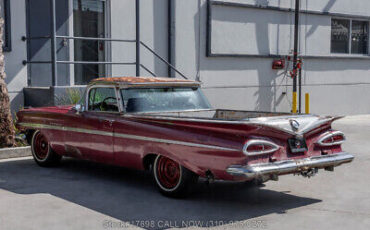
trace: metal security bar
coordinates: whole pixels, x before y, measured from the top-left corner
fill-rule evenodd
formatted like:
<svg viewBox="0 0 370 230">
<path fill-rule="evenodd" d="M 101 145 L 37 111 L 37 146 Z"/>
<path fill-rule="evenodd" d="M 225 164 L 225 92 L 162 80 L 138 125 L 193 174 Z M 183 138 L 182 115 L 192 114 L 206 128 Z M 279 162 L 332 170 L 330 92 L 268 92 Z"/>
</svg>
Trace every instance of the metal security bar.
<svg viewBox="0 0 370 230">
<path fill-rule="evenodd" d="M 159 55 L 152 49 L 144 43 L 140 41 L 141 46 L 142 45 L 155 56 L 160 60 L 166 64 L 177 73 L 183 77 L 184 79 L 188 79 L 184 74 L 179 71 L 172 65 Z"/>
<path fill-rule="evenodd" d="M 56 0 L 50 0 L 51 10 L 51 19 L 52 21 L 50 31 L 51 35 L 49 36 L 27 37 L 23 36 L 22 39 L 23 41 L 32 40 L 36 40 L 47 39 L 51 41 L 51 61 L 32 61 L 24 60 L 23 63 L 24 65 L 29 64 L 52 64 L 52 86 L 57 86 L 58 78 L 57 65 L 59 64 L 74 65 L 78 64 L 87 65 L 95 65 L 99 64 L 108 65 L 136 65 L 136 76 L 140 76 L 140 68 L 142 68 L 150 74 L 156 78 L 156 74 L 150 70 L 140 62 L 140 47 L 142 46 L 150 52 L 156 57 L 181 76 L 186 79 L 189 79 L 185 75 L 178 70 L 171 64 L 158 54 L 151 48 L 140 40 L 140 19 L 139 0 L 136 0 L 136 39 L 124 39 L 88 37 L 62 36 L 56 34 L 56 6 L 55 4 Z M 57 60 L 57 39 L 80 40 L 100 41 L 109 42 L 135 43 L 136 49 L 136 62 L 119 62 L 97 61 L 79 61 Z"/>
<path fill-rule="evenodd" d="M 101 41 L 105 41 L 122 42 L 135 43 L 136 41 L 137 40 L 121 39 L 104 38 L 87 37 L 82 37 L 66 36 L 56 36 L 56 38 L 66 39 L 77 40 L 86 40 Z"/>
</svg>

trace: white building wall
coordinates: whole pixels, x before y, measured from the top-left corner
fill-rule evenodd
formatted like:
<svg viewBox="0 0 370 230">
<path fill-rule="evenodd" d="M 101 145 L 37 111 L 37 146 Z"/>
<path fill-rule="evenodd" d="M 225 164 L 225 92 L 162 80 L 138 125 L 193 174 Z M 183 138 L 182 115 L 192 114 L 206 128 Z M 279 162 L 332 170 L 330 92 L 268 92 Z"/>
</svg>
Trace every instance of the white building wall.
<svg viewBox="0 0 370 230">
<path fill-rule="evenodd" d="M 135 21 L 135 1 L 119 0 L 111 0 L 111 37 L 117 39 L 124 39 L 135 40 L 136 36 Z M 116 42 L 112 42 L 112 61 L 117 62 L 135 62 L 135 43 Z M 135 65 L 112 65 L 112 76 L 123 76 L 121 75 L 135 76 Z"/>
<path fill-rule="evenodd" d="M 27 59 L 27 53 L 26 42 L 21 41 L 21 37 L 26 34 L 25 5 L 25 1 L 21 0 L 12 0 L 10 6 L 11 4 L 10 14 L 11 12 L 11 26 L 12 50 L 9 52 L 4 52 L 5 60 L 5 70 L 7 75 L 6 82 L 8 86 L 9 95 L 11 100 L 12 111 L 19 110 L 23 105 L 24 98 L 23 97 L 23 89 L 27 84 L 27 67 L 22 64 L 22 61 Z"/>
<path fill-rule="evenodd" d="M 174 11 L 173 61 L 177 68 L 192 79 L 200 78 L 206 93 L 214 107 L 236 109 L 276 111 L 289 111 L 291 106 L 291 88 L 292 80 L 281 71 L 271 70 L 272 58 L 240 57 L 206 57 L 207 9 L 206 0 L 172 0 Z M 214 6 L 212 18 L 212 52 L 219 54 L 270 54 L 287 55 L 293 46 L 293 13 L 225 6 Z M 370 95 L 369 59 L 357 59 L 350 55 L 345 55 L 346 59 L 330 58 L 304 58 L 303 73 L 303 91 L 311 94 L 311 109 L 312 113 L 331 114 L 347 114 L 370 113 L 370 106 L 367 99 Z M 11 13 L 12 51 L 5 54 L 7 78 L 13 109 L 20 107 L 23 100 L 22 90 L 27 84 L 27 67 L 21 64 L 26 57 L 26 43 L 20 40 L 26 33 L 25 0 L 11 0 Z M 168 0 L 141 0 L 141 40 L 167 60 L 168 56 L 168 21 L 167 8 Z M 315 56 L 330 56 L 330 40 L 331 16 L 325 15 L 303 14 L 301 18 L 300 38 L 300 50 L 302 55 Z M 111 0 L 111 38 L 135 39 L 135 0 Z M 360 0 L 302 0 L 301 9 L 306 10 L 370 16 L 370 1 Z M 126 43 L 112 42 L 111 62 L 135 62 L 135 43 Z M 141 47 L 141 63 L 159 76 L 167 76 L 167 66 Z M 228 2 L 274 6 L 285 8 L 294 8 L 294 0 L 228 0 Z M 135 75 L 135 65 L 124 66 L 112 65 L 112 76 Z M 151 75 L 142 68 L 141 75 Z"/>
<path fill-rule="evenodd" d="M 301 0 L 301 9 L 306 10 L 310 10 L 341 13 L 351 14 L 355 14 L 363 16 L 370 16 L 369 7 L 370 9 L 370 2 L 365 0 L 355 0 L 351 1 L 347 0 Z M 269 5 L 267 6 L 272 6 L 286 8 L 294 8 L 295 4 L 295 0 L 226 0 L 229 2 L 243 3 L 250 4 L 254 4 L 264 6 Z"/>
<path fill-rule="evenodd" d="M 140 25 L 141 29 L 141 34 L 140 38 L 142 42 L 143 42 L 156 52 L 159 55 L 166 60 L 168 59 L 168 37 L 167 6 L 168 0 L 140 0 L 140 7 L 141 11 L 140 13 L 141 17 L 141 21 Z M 168 71 L 167 66 L 150 52 L 142 46 L 141 49 L 141 63 L 147 68 L 158 76 L 168 76 Z M 142 76 L 152 76 L 142 68 L 141 73 Z"/>
<path fill-rule="evenodd" d="M 167 6 L 168 0 L 140 0 L 140 40 L 146 44 L 158 54 L 166 60 L 168 57 L 168 47 L 167 28 L 168 24 L 167 15 Z M 128 39 L 136 40 L 135 6 L 135 1 L 131 0 L 111 0 L 111 37 L 119 39 Z M 115 62 L 136 62 L 135 43 L 130 43 L 112 42 L 112 60 Z M 168 76 L 167 66 L 141 45 L 141 64 L 143 65 L 158 76 Z M 134 65 L 127 66 L 119 65 L 114 65 L 112 68 L 112 76 L 134 76 L 136 73 Z M 143 68 L 141 68 L 141 76 L 150 76 L 152 75 Z"/>
<path fill-rule="evenodd" d="M 261 110 L 272 111 L 290 111 L 291 103 L 292 80 L 283 74 L 284 71 L 271 70 L 272 58 L 238 57 L 206 57 L 206 27 L 207 11 L 206 0 L 200 0 L 186 1 L 176 0 L 176 55 L 176 66 L 192 78 L 198 74 L 208 97 L 214 106 L 232 109 Z M 212 17 L 211 49 L 214 54 L 271 54 L 286 55 L 293 48 L 294 18 L 293 13 L 270 10 L 223 6 L 213 6 Z M 311 112 L 325 114 L 354 114 L 370 112 L 370 105 L 367 99 L 370 86 L 369 71 L 369 66 L 370 59 L 358 60 L 355 55 L 345 55 L 346 59 L 330 58 L 310 58 L 304 59 L 303 72 L 303 92 L 311 93 Z M 331 16 L 321 15 L 303 14 L 301 18 L 300 35 L 300 49 L 302 55 L 330 56 Z M 366 1 L 352 1 L 340 0 L 334 1 L 302 0 L 302 9 L 335 13 L 343 13 L 364 16 L 369 16 L 370 3 Z M 241 3 L 258 4 L 290 8 L 294 8 L 294 1 L 270 1 L 264 0 L 254 1 L 231 1 Z"/>
</svg>

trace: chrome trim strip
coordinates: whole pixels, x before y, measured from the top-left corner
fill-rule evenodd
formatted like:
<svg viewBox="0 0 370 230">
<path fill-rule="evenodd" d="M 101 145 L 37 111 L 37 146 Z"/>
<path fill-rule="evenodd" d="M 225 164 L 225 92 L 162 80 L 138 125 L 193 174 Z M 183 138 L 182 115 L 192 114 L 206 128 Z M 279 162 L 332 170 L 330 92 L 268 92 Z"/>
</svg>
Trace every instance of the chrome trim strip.
<svg viewBox="0 0 370 230">
<path fill-rule="evenodd" d="M 240 165 L 233 165 L 227 168 L 227 172 L 231 175 L 236 176 L 241 176 L 249 179 L 258 178 L 268 175 L 277 175 L 297 172 L 306 171 L 312 168 L 322 168 L 334 166 L 338 166 L 342 164 L 351 162 L 354 158 L 354 156 L 350 154 L 345 152 L 340 152 L 342 153 L 328 155 L 316 156 L 300 159 L 280 161 L 278 162 L 255 164 L 242 166 Z"/>
<path fill-rule="evenodd" d="M 196 112 L 212 111 L 216 111 L 214 109 L 210 108 L 208 109 L 193 109 L 183 110 L 165 111 L 158 111 L 140 112 L 126 112 L 125 115 L 146 115 L 150 116 L 154 115 L 158 116 L 159 115 L 165 117 L 178 117 L 180 116 L 175 116 L 171 114 L 175 114 L 181 113 Z M 162 115 L 162 114 L 166 114 L 167 115 Z M 171 115 L 169 115 L 170 113 Z"/>
<path fill-rule="evenodd" d="M 244 154 L 245 154 L 248 156 L 253 156 L 265 154 L 272 153 L 278 150 L 279 148 L 279 146 L 272 142 L 264 140 L 260 140 L 256 139 L 258 140 L 250 140 L 244 145 L 243 150 Z M 262 149 L 264 150 L 257 152 L 249 152 L 247 151 L 249 146 L 251 146 L 252 145 L 268 145 L 272 147 L 272 149 L 266 150 Z"/>
<path fill-rule="evenodd" d="M 216 146 L 200 144 L 195 143 L 187 142 L 172 140 L 165 139 L 153 138 L 149 137 L 132 135 L 119 133 L 114 133 L 114 136 L 122 138 L 140 140 L 149 141 L 161 143 L 172 144 L 188 146 L 194 147 L 207 148 L 220 150 L 233 151 L 241 151 L 236 149 L 227 148 Z"/>
<path fill-rule="evenodd" d="M 69 127 L 52 125 L 39 124 L 35 123 L 19 123 L 20 126 L 33 128 L 38 129 L 47 129 L 63 131 L 79 132 L 82 133 L 92 134 L 105 136 L 109 136 L 113 137 L 114 136 L 113 132 L 99 131 L 100 130 L 85 129 Z"/>
<path fill-rule="evenodd" d="M 339 131 L 330 131 L 326 133 L 315 143 L 321 146 L 330 146 L 339 145 L 345 142 L 346 139 L 343 132 Z M 337 136 L 335 135 L 339 135 L 343 137 L 343 139 L 344 140 L 340 141 L 333 142 L 333 136 Z M 331 138 L 332 140 L 332 142 L 330 143 L 324 143 L 325 140 Z"/>
<path fill-rule="evenodd" d="M 235 151 L 240 152 L 241 150 L 230 148 L 226 148 L 217 146 L 200 144 L 173 140 L 156 138 L 127 134 L 110 132 L 88 129 L 75 128 L 71 127 L 57 126 L 41 124 L 31 123 L 19 123 L 20 126 L 33 128 L 38 129 L 47 129 L 65 131 L 77 132 L 82 133 L 98 135 L 115 137 L 128 139 L 149 141 L 161 143 L 181 145 L 186 146 L 204 148 L 219 150 L 231 151 Z"/>
</svg>

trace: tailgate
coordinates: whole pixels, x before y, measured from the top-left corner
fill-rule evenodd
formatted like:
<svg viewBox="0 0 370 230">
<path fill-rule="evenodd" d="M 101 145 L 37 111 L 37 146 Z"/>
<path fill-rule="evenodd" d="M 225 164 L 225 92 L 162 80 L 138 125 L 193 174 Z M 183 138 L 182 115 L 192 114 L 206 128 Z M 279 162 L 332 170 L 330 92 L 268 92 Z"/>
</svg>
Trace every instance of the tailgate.
<svg viewBox="0 0 370 230">
<path fill-rule="evenodd" d="M 342 151 L 341 145 L 345 139 L 343 132 L 330 129 L 332 122 L 342 117 L 323 117 L 311 115 L 290 115 L 292 116 L 265 117 L 249 119 L 250 124 L 259 126 L 261 131 L 258 136 L 251 136 L 243 150 L 247 157 L 247 165 L 232 165 L 227 168 L 228 173 L 248 180 L 257 178 L 265 181 L 271 179 L 277 180 L 278 175 L 297 173 L 309 177 L 314 175 L 318 170 L 323 168 L 330 171 L 334 170 L 334 167 L 350 162 L 354 159 L 353 155 Z M 279 135 L 275 135 L 278 130 Z M 283 135 L 284 133 L 291 135 Z"/>
<path fill-rule="evenodd" d="M 280 161 L 290 159 L 297 159 L 336 153 L 341 151 L 341 146 L 337 145 L 322 147 L 318 147 L 317 143 L 320 138 L 328 133 L 332 132 L 331 127 L 332 122 L 341 117 L 322 117 L 314 115 L 292 115 L 288 116 L 264 117 L 249 119 L 249 124 L 259 126 L 263 130 L 261 140 L 266 140 L 279 146 L 278 151 L 266 155 L 262 154 L 248 157 L 248 163 L 258 163 L 276 161 Z M 272 133 L 280 133 L 277 135 Z M 257 139 L 260 137 L 252 137 Z"/>
<path fill-rule="evenodd" d="M 291 134 L 295 136 L 299 136 L 303 137 L 304 135 L 321 127 L 325 126 L 331 126 L 331 123 L 336 120 L 343 117 L 327 116 L 323 117 L 315 115 L 291 115 L 287 116 L 263 117 L 248 119 L 251 123 L 278 129 L 284 132 Z"/>
</svg>

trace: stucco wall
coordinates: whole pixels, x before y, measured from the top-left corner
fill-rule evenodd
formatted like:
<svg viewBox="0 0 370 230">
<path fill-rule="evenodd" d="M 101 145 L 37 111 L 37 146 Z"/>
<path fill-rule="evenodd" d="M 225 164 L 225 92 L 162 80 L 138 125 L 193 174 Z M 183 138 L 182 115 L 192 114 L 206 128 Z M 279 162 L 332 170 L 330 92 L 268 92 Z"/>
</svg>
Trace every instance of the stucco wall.
<svg viewBox="0 0 370 230">
<path fill-rule="evenodd" d="M 17 110 L 23 106 L 23 87 L 27 85 L 27 67 L 22 64 L 22 61 L 26 59 L 27 55 L 26 48 L 26 43 L 21 40 L 21 37 L 25 35 L 26 26 L 25 23 L 25 1 L 19 0 L 12 0 L 11 3 L 11 27 L 12 49 L 10 52 L 4 52 L 5 60 L 5 70 L 7 75 L 6 82 L 8 86 L 11 102 L 12 111 Z"/>
<path fill-rule="evenodd" d="M 192 79 L 199 78 L 203 83 L 203 87 L 212 104 L 216 107 L 235 109 L 278 111 L 290 111 L 292 80 L 281 71 L 271 70 L 272 58 L 206 57 L 207 11 L 206 0 L 172 0 L 174 7 L 173 61 L 178 69 Z M 214 6 L 212 18 L 212 52 L 223 54 L 287 54 L 293 47 L 293 13 L 267 10 L 220 6 Z M 370 113 L 370 106 L 367 99 L 370 95 L 369 59 L 355 59 L 349 57 L 345 59 L 311 58 L 304 60 L 303 71 L 303 91 L 311 93 L 311 109 L 312 113 L 333 114 L 347 114 Z M 19 107 L 23 100 L 22 90 L 27 84 L 27 67 L 22 65 L 22 60 L 26 59 L 26 43 L 21 41 L 20 37 L 26 34 L 25 16 L 25 0 L 15 0 L 11 2 L 12 26 L 12 51 L 5 54 L 7 81 L 12 101 L 13 109 Z M 168 35 L 167 0 L 141 0 L 141 40 L 166 59 L 168 58 Z M 300 35 L 300 50 L 302 55 L 315 55 L 330 56 L 330 27 L 331 17 L 327 15 L 307 15 L 303 14 L 301 18 Z M 135 39 L 135 0 L 111 0 L 111 38 Z M 353 1 L 343 0 L 302 0 L 302 10 L 308 10 L 370 16 L 370 1 L 360 0 Z M 135 62 L 135 43 L 112 42 L 111 62 Z M 167 76 L 167 67 L 142 47 L 141 56 L 142 64 L 159 76 Z M 228 0 L 232 2 L 293 8 L 295 0 Z M 135 66 L 124 66 L 112 65 L 112 76 L 135 75 Z M 142 68 L 141 75 L 151 75 Z M 73 24 L 65 25 L 65 27 L 70 29 Z"/>
<path fill-rule="evenodd" d="M 124 39 L 135 40 L 135 1 L 123 1 L 111 0 L 111 37 L 117 39 Z M 135 62 L 135 43 L 112 42 L 112 61 L 119 62 Z M 125 74 L 131 76 L 135 76 L 135 65 L 128 66 L 124 65 L 112 65 L 112 76 L 121 76 Z"/>
<path fill-rule="evenodd" d="M 30 34 L 23 34 L 31 37 L 50 36 L 51 34 L 51 20 L 50 1 L 40 0 L 31 0 L 29 6 L 29 22 Z M 29 71 L 30 85 L 36 87 L 47 87 L 52 84 L 51 69 L 51 64 L 28 64 Z M 51 44 L 50 39 L 33 39 L 28 41 L 29 43 L 29 57 L 30 61 L 51 61 Z M 69 24 L 68 20 L 69 16 L 69 0 L 58 0 L 56 3 L 56 27 L 57 35 L 68 35 L 69 29 Z M 70 79 L 69 66 L 64 64 L 58 64 L 58 74 L 57 85 L 61 86 L 70 85 Z M 57 39 L 57 60 L 62 61 L 69 61 L 69 42 L 68 40 L 65 46 L 64 43 L 61 39 Z"/>
<path fill-rule="evenodd" d="M 142 0 L 140 3 L 140 40 L 151 48 L 162 57 L 167 60 L 168 54 L 167 43 L 168 45 L 167 30 L 168 23 L 167 16 L 167 0 Z M 136 39 L 135 8 L 135 1 L 111 0 L 111 22 L 112 20 L 111 29 L 112 38 L 123 39 Z M 112 42 L 112 58 L 113 62 L 135 62 L 136 54 L 135 43 Z M 168 76 L 167 66 L 141 45 L 141 63 L 147 68 L 158 76 Z M 112 68 L 112 75 L 115 76 L 129 75 L 133 76 L 136 74 L 134 65 L 129 66 L 115 65 Z M 141 67 L 141 76 L 150 76 L 152 75 Z"/>
<path fill-rule="evenodd" d="M 291 103 L 291 88 L 292 80 L 284 75 L 282 71 L 271 70 L 272 58 L 219 57 L 206 57 L 206 25 L 207 13 L 206 0 L 183 1 L 176 0 L 176 52 L 175 56 L 177 67 L 193 78 L 198 75 L 203 83 L 204 89 L 212 104 L 216 107 L 239 109 L 277 111 L 290 111 Z M 212 52 L 222 54 L 273 54 L 286 55 L 293 47 L 293 26 L 294 18 L 292 13 L 269 10 L 222 6 L 213 6 L 212 17 Z M 311 93 L 311 112 L 325 114 L 354 114 L 370 112 L 370 105 L 367 98 L 369 94 L 369 65 L 370 59 L 361 60 L 353 58 L 348 55 L 346 59 L 328 58 L 305 59 L 303 67 L 303 92 Z M 302 55 L 330 56 L 330 41 L 331 17 L 326 15 L 313 15 L 309 14 L 301 16 L 300 36 L 300 49 Z M 302 0 L 302 9 L 336 13 L 344 13 L 365 16 L 369 15 L 370 3 L 366 1 L 358 1 L 352 2 L 344 0 L 330 1 L 308 1 Z M 294 1 L 234 1 L 233 2 L 268 5 L 290 8 L 294 7 Z"/>
<path fill-rule="evenodd" d="M 370 16 L 370 11 L 369 13 L 370 5 L 370 1 L 356 0 L 351 1 L 347 0 L 301 0 L 301 9 L 307 10 L 311 10 L 331 12 L 354 14 L 365 16 Z M 226 0 L 232 2 L 252 4 L 273 6 L 289 8 L 294 8 L 295 4 L 295 0 Z"/>
</svg>

